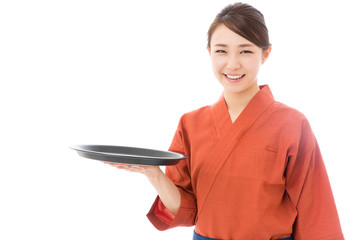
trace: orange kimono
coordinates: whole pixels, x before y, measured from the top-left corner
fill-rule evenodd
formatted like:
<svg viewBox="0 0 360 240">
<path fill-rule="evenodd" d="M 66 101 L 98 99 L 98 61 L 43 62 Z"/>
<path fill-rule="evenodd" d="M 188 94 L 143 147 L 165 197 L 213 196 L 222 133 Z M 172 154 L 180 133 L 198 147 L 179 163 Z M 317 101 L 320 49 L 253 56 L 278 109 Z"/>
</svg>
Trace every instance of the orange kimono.
<svg viewBox="0 0 360 240">
<path fill-rule="evenodd" d="M 176 184 L 181 194 L 181 205 L 175 217 L 165 208 L 158 196 L 147 216 L 157 229 L 164 230 L 179 226 L 195 226 L 195 232 L 208 238 L 243 240 L 270 240 L 293 236 L 294 240 L 339 240 L 344 239 L 327 174 L 318 145 L 307 119 L 298 111 L 274 100 L 269 88 L 266 84 L 252 99 L 234 123 L 232 124 L 223 95 L 213 106 L 207 106 L 183 115 L 169 150 L 187 155 L 188 159 L 180 161 L 177 165 L 166 167 L 166 175 Z"/>
</svg>

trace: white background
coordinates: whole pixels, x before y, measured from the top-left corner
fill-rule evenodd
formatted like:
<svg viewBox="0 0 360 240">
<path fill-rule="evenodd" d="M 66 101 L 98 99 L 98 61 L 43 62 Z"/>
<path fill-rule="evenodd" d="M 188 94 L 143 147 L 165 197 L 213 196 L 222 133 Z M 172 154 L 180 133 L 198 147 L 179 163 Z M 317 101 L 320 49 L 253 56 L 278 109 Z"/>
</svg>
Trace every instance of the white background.
<svg viewBox="0 0 360 240">
<path fill-rule="evenodd" d="M 144 176 L 119 170 L 95 161 L 79 157 L 69 146 L 73 144 L 107 144 L 145 147 L 167 150 L 180 117 L 184 112 L 216 102 L 222 90 L 213 75 L 206 47 L 207 29 L 217 13 L 230 2 L 221 0 L 155 1 L 35 0 L 31 1 L 5 0 L 0 2 L 0 162 L 0 239 L 110 239 L 191 239 L 193 228 L 179 228 L 160 233 L 150 224 L 145 216 L 156 196 L 155 192 Z M 344 233 L 347 239 L 358 239 L 359 193 L 359 97 L 358 93 L 359 81 L 359 8 L 356 1 L 347 0 L 343 1 L 248 1 L 264 13 L 274 50 L 263 68 L 258 82 L 269 84 L 276 99 L 298 109 L 307 116 L 318 139 L 332 185 Z"/>
</svg>

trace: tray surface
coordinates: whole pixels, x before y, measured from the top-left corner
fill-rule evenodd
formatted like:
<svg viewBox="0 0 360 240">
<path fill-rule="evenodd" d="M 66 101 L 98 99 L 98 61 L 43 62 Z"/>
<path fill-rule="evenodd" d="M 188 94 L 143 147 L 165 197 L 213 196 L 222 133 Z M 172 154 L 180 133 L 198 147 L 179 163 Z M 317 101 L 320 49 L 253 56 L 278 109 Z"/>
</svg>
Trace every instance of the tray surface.
<svg viewBox="0 0 360 240">
<path fill-rule="evenodd" d="M 78 154 L 83 157 L 97 160 L 107 162 L 111 162 L 127 164 L 142 165 L 176 165 L 179 161 L 187 158 L 187 156 L 177 153 L 173 152 L 142 148 L 121 146 L 101 145 L 77 145 L 69 147 L 77 151 Z"/>
</svg>

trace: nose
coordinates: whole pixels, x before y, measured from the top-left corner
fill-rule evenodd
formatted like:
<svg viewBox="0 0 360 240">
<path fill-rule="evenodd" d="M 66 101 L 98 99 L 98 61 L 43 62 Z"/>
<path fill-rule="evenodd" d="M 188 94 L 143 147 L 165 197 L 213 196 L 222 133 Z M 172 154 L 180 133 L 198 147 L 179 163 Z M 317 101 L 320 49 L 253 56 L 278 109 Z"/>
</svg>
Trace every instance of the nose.
<svg viewBox="0 0 360 240">
<path fill-rule="evenodd" d="M 227 64 L 227 68 L 230 70 L 235 70 L 240 68 L 241 66 L 240 61 L 238 56 L 234 55 L 230 55 L 229 57 L 228 55 Z"/>
</svg>

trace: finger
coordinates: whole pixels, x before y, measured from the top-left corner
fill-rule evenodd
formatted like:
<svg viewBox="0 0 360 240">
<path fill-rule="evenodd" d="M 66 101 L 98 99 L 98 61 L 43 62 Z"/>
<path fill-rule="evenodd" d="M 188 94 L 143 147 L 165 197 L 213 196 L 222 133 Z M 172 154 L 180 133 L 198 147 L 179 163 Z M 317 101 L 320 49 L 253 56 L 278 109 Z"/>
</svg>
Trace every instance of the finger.
<svg viewBox="0 0 360 240">
<path fill-rule="evenodd" d="M 145 171 L 147 166 L 139 165 L 125 164 L 119 163 L 107 162 L 103 162 L 106 164 L 117 168 L 120 169 L 132 172 L 140 172 L 140 173 Z"/>
<path fill-rule="evenodd" d="M 123 166 L 124 169 L 137 171 L 141 170 L 142 171 L 145 169 L 141 166 L 135 165 L 126 165 L 128 166 Z"/>
<path fill-rule="evenodd" d="M 127 166 L 125 164 L 110 162 L 104 162 L 105 164 L 113 166 Z"/>
<path fill-rule="evenodd" d="M 120 169 L 125 169 L 128 167 L 126 165 L 117 163 L 106 163 L 107 165 Z"/>
</svg>

